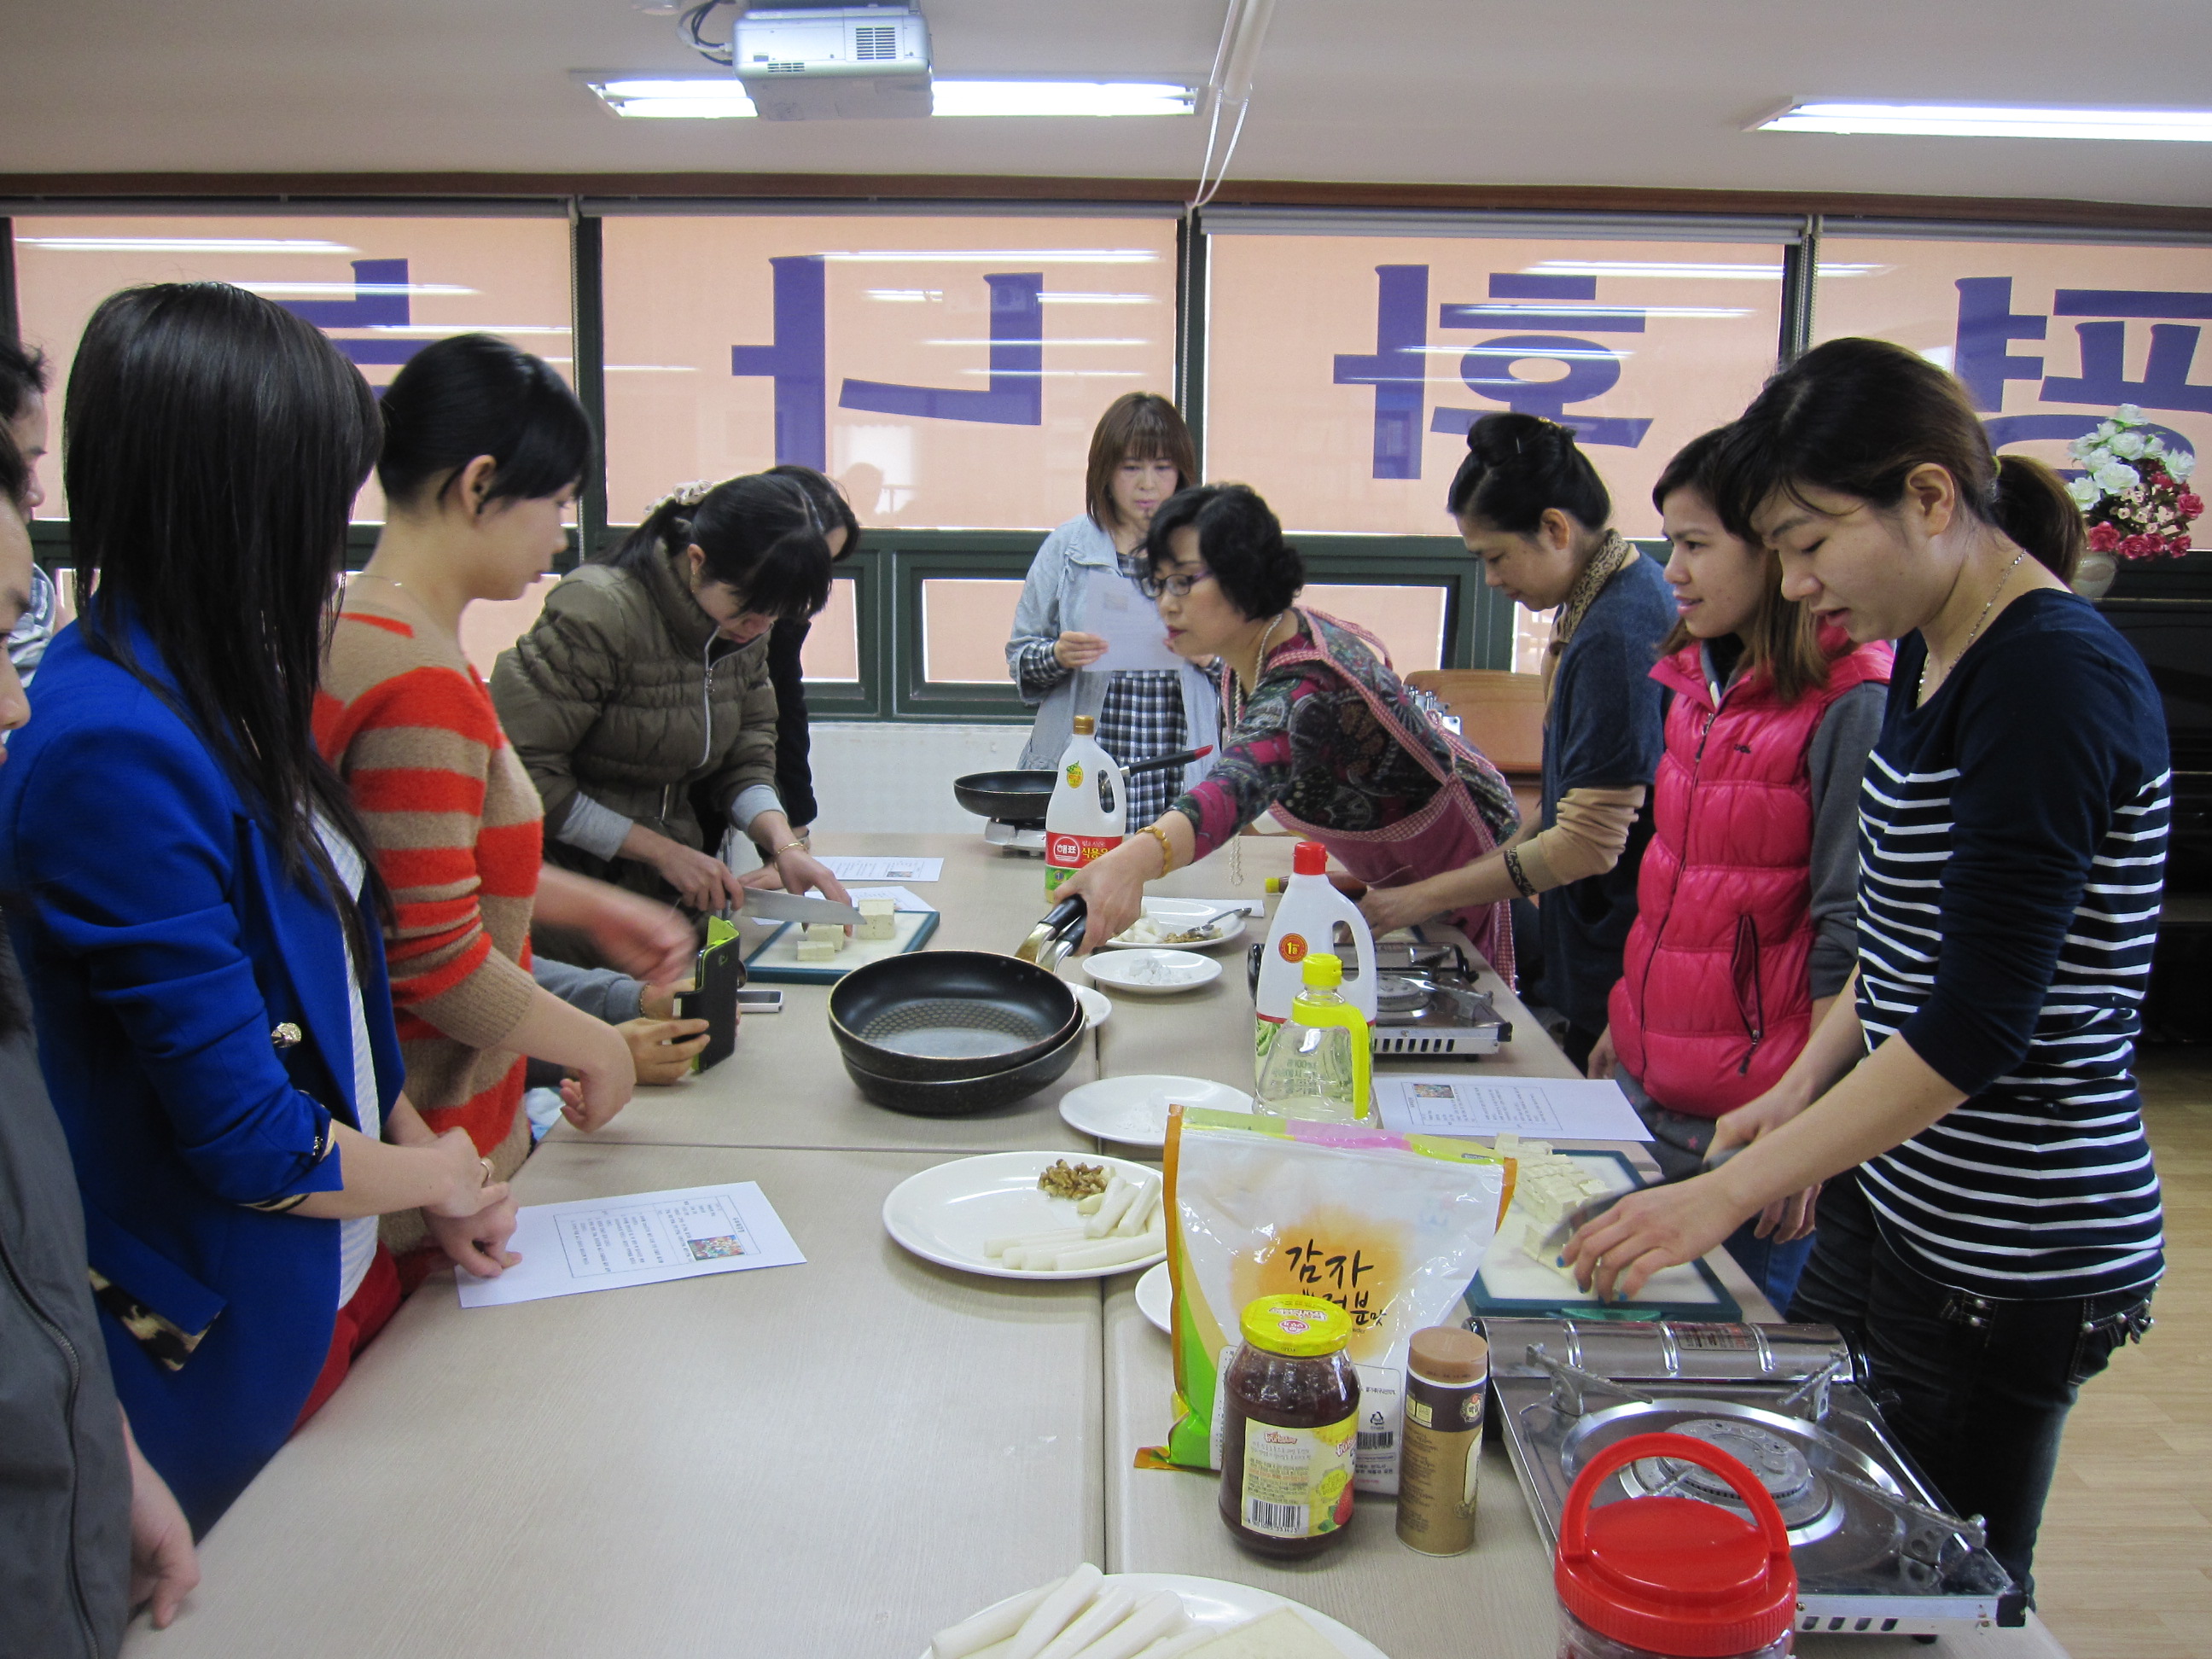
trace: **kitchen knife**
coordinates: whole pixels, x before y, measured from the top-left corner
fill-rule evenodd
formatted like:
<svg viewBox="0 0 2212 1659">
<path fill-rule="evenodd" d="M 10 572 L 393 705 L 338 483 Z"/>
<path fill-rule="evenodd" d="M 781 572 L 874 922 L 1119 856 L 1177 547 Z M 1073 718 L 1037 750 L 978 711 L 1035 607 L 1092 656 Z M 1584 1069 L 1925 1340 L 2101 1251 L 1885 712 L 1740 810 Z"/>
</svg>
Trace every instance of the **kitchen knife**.
<svg viewBox="0 0 2212 1659">
<path fill-rule="evenodd" d="M 747 914 L 757 920 L 806 923 L 858 924 L 862 919 L 857 907 L 817 897 L 769 890 L 746 889 L 744 907 Z"/>
<path fill-rule="evenodd" d="M 1595 1195 L 1569 1208 L 1539 1240 L 1537 1255 L 1540 1260 L 1557 1262 L 1566 1244 L 1577 1231 L 1607 1212 L 1629 1194 L 1643 1188 L 1628 1188 Z"/>
</svg>

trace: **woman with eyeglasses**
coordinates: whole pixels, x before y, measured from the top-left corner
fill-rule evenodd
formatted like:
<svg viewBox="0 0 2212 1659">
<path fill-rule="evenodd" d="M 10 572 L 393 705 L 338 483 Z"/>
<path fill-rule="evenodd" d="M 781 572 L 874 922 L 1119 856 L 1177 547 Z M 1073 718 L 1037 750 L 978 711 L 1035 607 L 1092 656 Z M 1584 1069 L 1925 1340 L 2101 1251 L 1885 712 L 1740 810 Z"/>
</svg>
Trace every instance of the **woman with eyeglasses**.
<svg viewBox="0 0 2212 1659">
<path fill-rule="evenodd" d="M 1060 893 L 1085 898 L 1091 942 L 1116 936 L 1138 917 L 1145 883 L 1213 852 L 1264 813 L 1323 844 L 1352 875 L 1382 890 L 1455 869 L 1492 850 L 1517 828 L 1518 815 L 1504 779 L 1473 746 L 1433 723 L 1414 703 L 1378 642 L 1355 627 L 1294 603 L 1304 584 L 1304 564 L 1261 496 L 1233 483 L 1186 489 L 1160 506 L 1152 522 L 1140 586 L 1156 603 L 1173 652 L 1194 664 L 1218 663 L 1227 733 L 1214 769 L 1156 820 L 1070 879 Z M 1503 902 L 1460 910 L 1450 916 L 1489 960 L 1510 973 L 1512 930 Z"/>
<path fill-rule="evenodd" d="M 549 593 L 539 619 L 497 660 L 489 687 L 501 724 L 540 793 L 550 862 L 710 915 L 743 902 L 741 880 L 718 854 L 727 828 L 755 842 L 770 881 L 846 902 L 848 894 L 794 830 L 776 787 L 777 708 L 768 656 L 775 623 L 817 616 L 829 600 L 833 547 L 808 490 L 791 477 L 761 474 L 687 487 L 665 498 L 611 555 L 574 570 Z"/>
</svg>

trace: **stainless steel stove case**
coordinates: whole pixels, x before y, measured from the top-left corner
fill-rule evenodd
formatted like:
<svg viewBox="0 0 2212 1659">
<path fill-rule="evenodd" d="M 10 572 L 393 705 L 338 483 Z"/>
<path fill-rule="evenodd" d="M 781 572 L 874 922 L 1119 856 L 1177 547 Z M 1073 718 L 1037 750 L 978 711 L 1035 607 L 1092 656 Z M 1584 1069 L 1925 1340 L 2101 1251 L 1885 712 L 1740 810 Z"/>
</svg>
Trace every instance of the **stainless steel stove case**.
<svg viewBox="0 0 2212 1659">
<path fill-rule="evenodd" d="M 1041 820 L 1035 822 L 988 819 L 982 834 L 986 842 L 999 848 L 1002 856 L 1031 856 L 1042 858 L 1045 851 L 1044 829 Z"/>
<path fill-rule="evenodd" d="M 1511 1024 L 1498 1015 L 1488 994 L 1476 988 L 1476 977 L 1463 952 L 1456 945 L 1388 939 L 1377 945 L 1377 1014 L 1370 1033 L 1375 1054 L 1472 1060 L 1492 1054 L 1511 1038 Z M 1247 952 L 1248 986 L 1255 994 L 1265 940 L 1255 943 Z M 1339 945 L 1348 975 L 1356 970 L 1358 957 L 1353 946 Z"/>
<path fill-rule="evenodd" d="M 1480 1322 L 1492 1348 L 1492 1414 L 1502 1425 L 1520 1483 L 1548 1545 L 1556 1545 L 1557 1521 L 1577 1474 L 1601 1448 L 1637 1433 L 1667 1431 L 1705 1440 L 1739 1458 L 1767 1486 L 1790 1528 L 1799 1584 L 1798 1631 L 1844 1633 L 1938 1635 L 1994 1625 L 2009 1578 L 1985 1547 L 1979 1522 L 1952 1516 L 1892 1437 L 1864 1391 L 1850 1346 L 1829 1326 L 1492 1319 Z M 1748 1510 L 1707 1473 L 1664 1459 L 1644 1459 L 1612 1478 L 1600 1503 L 1626 1496 L 1670 1495 L 1714 1502 L 1748 1518 Z"/>
</svg>

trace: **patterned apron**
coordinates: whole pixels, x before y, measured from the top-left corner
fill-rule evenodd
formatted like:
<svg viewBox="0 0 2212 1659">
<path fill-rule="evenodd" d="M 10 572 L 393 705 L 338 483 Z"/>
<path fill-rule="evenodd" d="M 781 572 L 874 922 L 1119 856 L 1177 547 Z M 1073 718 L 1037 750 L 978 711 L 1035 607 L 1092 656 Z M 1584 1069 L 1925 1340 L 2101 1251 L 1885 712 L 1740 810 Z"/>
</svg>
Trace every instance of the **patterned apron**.
<svg viewBox="0 0 2212 1659">
<path fill-rule="evenodd" d="M 1383 829 L 1360 832 L 1324 828 L 1299 820 L 1278 804 L 1271 815 L 1291 831 L 1322 842 L 1349 873 L 1372 888 L 1405 885 L 1463 866 L 1497 848 L 1498 842 L 1462 781 L 1358 676 L 1341 671 L 1310 627 L 1298 641 L 1269 653 L 1266 668 L 1291 664 L 1323 664 L 1360 696 L 1386 733 L 1436 778 L 1438 786 L 1429 804 Z M 1510 902 L 1500 901 L 1444 914 L 1510 986 L 1516 982 Z M 1495 768 L 1474 746 L 1444 727 L 1430 728 L 1460 760 L 1498 777 Z M 1388 657 L 1363 629 L 1322 614 L 1322 619 L 1369 642 L 1387 666 Z M 1310 621 L 1316 613 L 1297 607 L 1298 614 Z"/>
</svg>

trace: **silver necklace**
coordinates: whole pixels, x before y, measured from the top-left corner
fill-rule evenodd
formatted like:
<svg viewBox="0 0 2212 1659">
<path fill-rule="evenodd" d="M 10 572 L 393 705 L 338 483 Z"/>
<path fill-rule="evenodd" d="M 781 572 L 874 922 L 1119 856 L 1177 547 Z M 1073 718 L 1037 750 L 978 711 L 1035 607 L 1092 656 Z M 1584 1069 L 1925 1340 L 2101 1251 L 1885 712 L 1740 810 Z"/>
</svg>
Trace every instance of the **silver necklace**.
<svg viewBox="0 0 2212 1659">
<path fill-rule="evenodd" d="M 1929 695 L 1928 665 L 1932 661 L 1942 670 L 1937 681 L 1938 685 L 1943 683 L 1975 640 L 1998 599 L 2008 583 L 2013 572 L 2027 553 L 2023 547 L 2009 562 L 1949 665 L 1943 665 L 1931 644 L 1927 644 L 1927 658 L 1924 661 L 1920 679 L 1918 702 L 1924 704 Z"/>
</svg>

